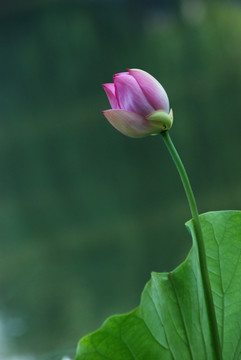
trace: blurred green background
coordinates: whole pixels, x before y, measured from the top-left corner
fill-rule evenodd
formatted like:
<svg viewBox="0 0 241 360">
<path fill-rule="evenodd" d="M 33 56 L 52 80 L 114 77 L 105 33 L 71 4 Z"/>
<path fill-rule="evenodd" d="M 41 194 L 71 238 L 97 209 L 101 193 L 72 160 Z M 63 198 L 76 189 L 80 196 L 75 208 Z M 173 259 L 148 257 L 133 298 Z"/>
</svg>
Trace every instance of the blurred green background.
<svg viewBox="0 0 241 360">
<path fill-rule="evenodd" d="M 152 271 L 169 271 L 184 259 L 192 243 L 184 225 L 190 216 L 183 189 L 173 164 L 159 136 L 137 140 L 124 137 L 108 124 L 100 111 L 109 108 L 109 103 L 101 87 L 102 83 L 111 82 L 113 74 L 134 67 L 148 71 L 162 83 L 168 94 L 174 113 L 174 124 L 171 134 L 187 168 L 201 212 L 226 209 L 240 209 L 241 185 L 240 137 L 241 123 L 241 7 L 238 1 L 203 2 L 199 0 L 184 1 L 93 1 L 10 0 L 0 2 L 0 185 L 1 192 L 0 213 L 0 360 L 73 359 L 78 338 L 99 327 L 106 317 L 115 313 L 127 312 L 139 304 L 140 294 Z"/>
</svg>

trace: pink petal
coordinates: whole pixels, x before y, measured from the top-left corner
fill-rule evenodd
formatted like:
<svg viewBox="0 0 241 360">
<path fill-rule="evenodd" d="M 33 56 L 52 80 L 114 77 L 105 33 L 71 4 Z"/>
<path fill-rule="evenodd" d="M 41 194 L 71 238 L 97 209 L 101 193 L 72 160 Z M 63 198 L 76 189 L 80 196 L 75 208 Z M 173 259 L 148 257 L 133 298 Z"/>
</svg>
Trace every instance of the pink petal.
<svg viewBox="0 0 241 360">
<path fill-rule="evenodd" d="M 102 112 L 104 115 L 111 124 L 118 130 L 125 135 L 135 138 L 140 138 L 151 134 L 156 133 L 161 131 L 158 126 L 152 124 L 142 116 L 136 113 L 131 112 L 123 110 L 107 110 Z"/>
<path fill-rule="evenodd" d="M 115 95 L 115 87 L 113 83 L 106 83 L 108 84 L 103 84 L 103 87 L 105 91 L 109 101 L 112 108 L 113 109 L 118 109 L 120 108 L 118 104 L 118 102 Z"/>
<path fill-rule="evenodd" d="M 114 76 L 114 78 L 118 76 L 122 76 L 122 74 L 127 74 L 128 76 L 129 72 L 119 72 L 121 73 L 116 73 Z"/>
<path fill-rule="evenodd" d="M 142 90 L 146 98 L 155 110 L 163 110 L 167 112 L 169 112 L 169 102 L 168 97 L 163 87 L 162 86 L 153 76 L 146 72 L 142 70 L 136 69 L 129 69 L 129 74 L 135 78 Z"/>
<path fill-rule="evenodd" d="M 117 98 L 121 109 L 137 113 L 144 116 L 149 114 L 153 112 L 154 108 L 150 105 L 143 93 L 143 92 L 135 79 L 131 76 L 126 73 L 120 73 L 114 77 L 114 82 L 116 90 L 115 94 Z"/>
</svg>

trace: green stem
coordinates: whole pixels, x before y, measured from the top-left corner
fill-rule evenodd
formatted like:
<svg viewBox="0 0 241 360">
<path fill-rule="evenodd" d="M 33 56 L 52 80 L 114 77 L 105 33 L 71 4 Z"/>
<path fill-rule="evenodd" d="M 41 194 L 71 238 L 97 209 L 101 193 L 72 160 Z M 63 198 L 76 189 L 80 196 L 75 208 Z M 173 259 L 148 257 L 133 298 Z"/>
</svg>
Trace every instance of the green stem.
<svg viewBox="0 0 241 360">
<path fill-rule="evenodd" d="M 185 190 L 189 205 L 193 220 L 194 228 L 196 235 L 199 257 L 200 267 L 205 296 L 207 307 L 209 322 L 215 355 L 215 360 L 222 360 L 222 354 L 218 332 L 217 322 L 216 317 L 213 299 L 210 282 L 207 265 L 205 248 L 204 243 L 202 230 L 199 218 L 198 210 L 193 192 L 185 169 L 183 164 L 173 143 L 169 135 L 168 131 L 166 131 L 161 133 L 161 134 L 175 164 L 180 176 Z"/>
</svg>

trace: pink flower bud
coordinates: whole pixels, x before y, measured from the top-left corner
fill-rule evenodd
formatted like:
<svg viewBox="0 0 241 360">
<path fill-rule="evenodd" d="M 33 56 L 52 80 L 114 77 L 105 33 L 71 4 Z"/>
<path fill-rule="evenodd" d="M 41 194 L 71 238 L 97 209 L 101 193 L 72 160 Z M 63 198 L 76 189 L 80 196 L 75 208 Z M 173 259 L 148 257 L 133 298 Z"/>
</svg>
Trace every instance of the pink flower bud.
<svg viewBox="0 0 241 360">
<path fill-rule="evenodd" d="M 103 84 L 104 89 L 111 105 L 112 109 L 104 111 L 102 112 L 107 119 L 114 127 L 125 135 L 136 138 L 142 137 L 153 134 L 157 134 L 164 130 L 168 130 L 172 124 L 172 117 L 171 112 L 169 115 L 169 101 L 166 92 L 159 82 L 152 76 L 148 73 L 142 70 L 136 69 L 131 69 L 127 72 L 119 73 L 114 76 L 114 83 Z"/>
</svg>

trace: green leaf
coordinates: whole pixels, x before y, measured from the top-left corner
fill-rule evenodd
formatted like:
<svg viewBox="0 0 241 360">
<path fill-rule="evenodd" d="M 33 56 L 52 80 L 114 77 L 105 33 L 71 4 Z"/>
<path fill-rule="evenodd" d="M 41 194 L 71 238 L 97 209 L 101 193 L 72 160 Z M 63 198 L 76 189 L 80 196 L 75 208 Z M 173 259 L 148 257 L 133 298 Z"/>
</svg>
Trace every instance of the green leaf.
<svg viewBox="0 0 241 360">
<path fill-rule="evenodd" d="M 187 226 L 193 238 L 193 246 L 186 260 L 171 273 L 153 273 L 142 294 L 140 307 L 129 313 L 108 318 L 100 329 L 80 340 L 77 350 L 76 360 L 206 360 L 215 360 L 213 353 L 200 272 L 196 241 L 192 221 L 188 221 Z M 212 212 L 201 215 L 200 218 L 204 236 L 208 267 L 217 318 L 219 333 L 223 354 L 223 360 L 241 360 L 241 211 L 224 211 L 222 212 Z"/>
</svg>

